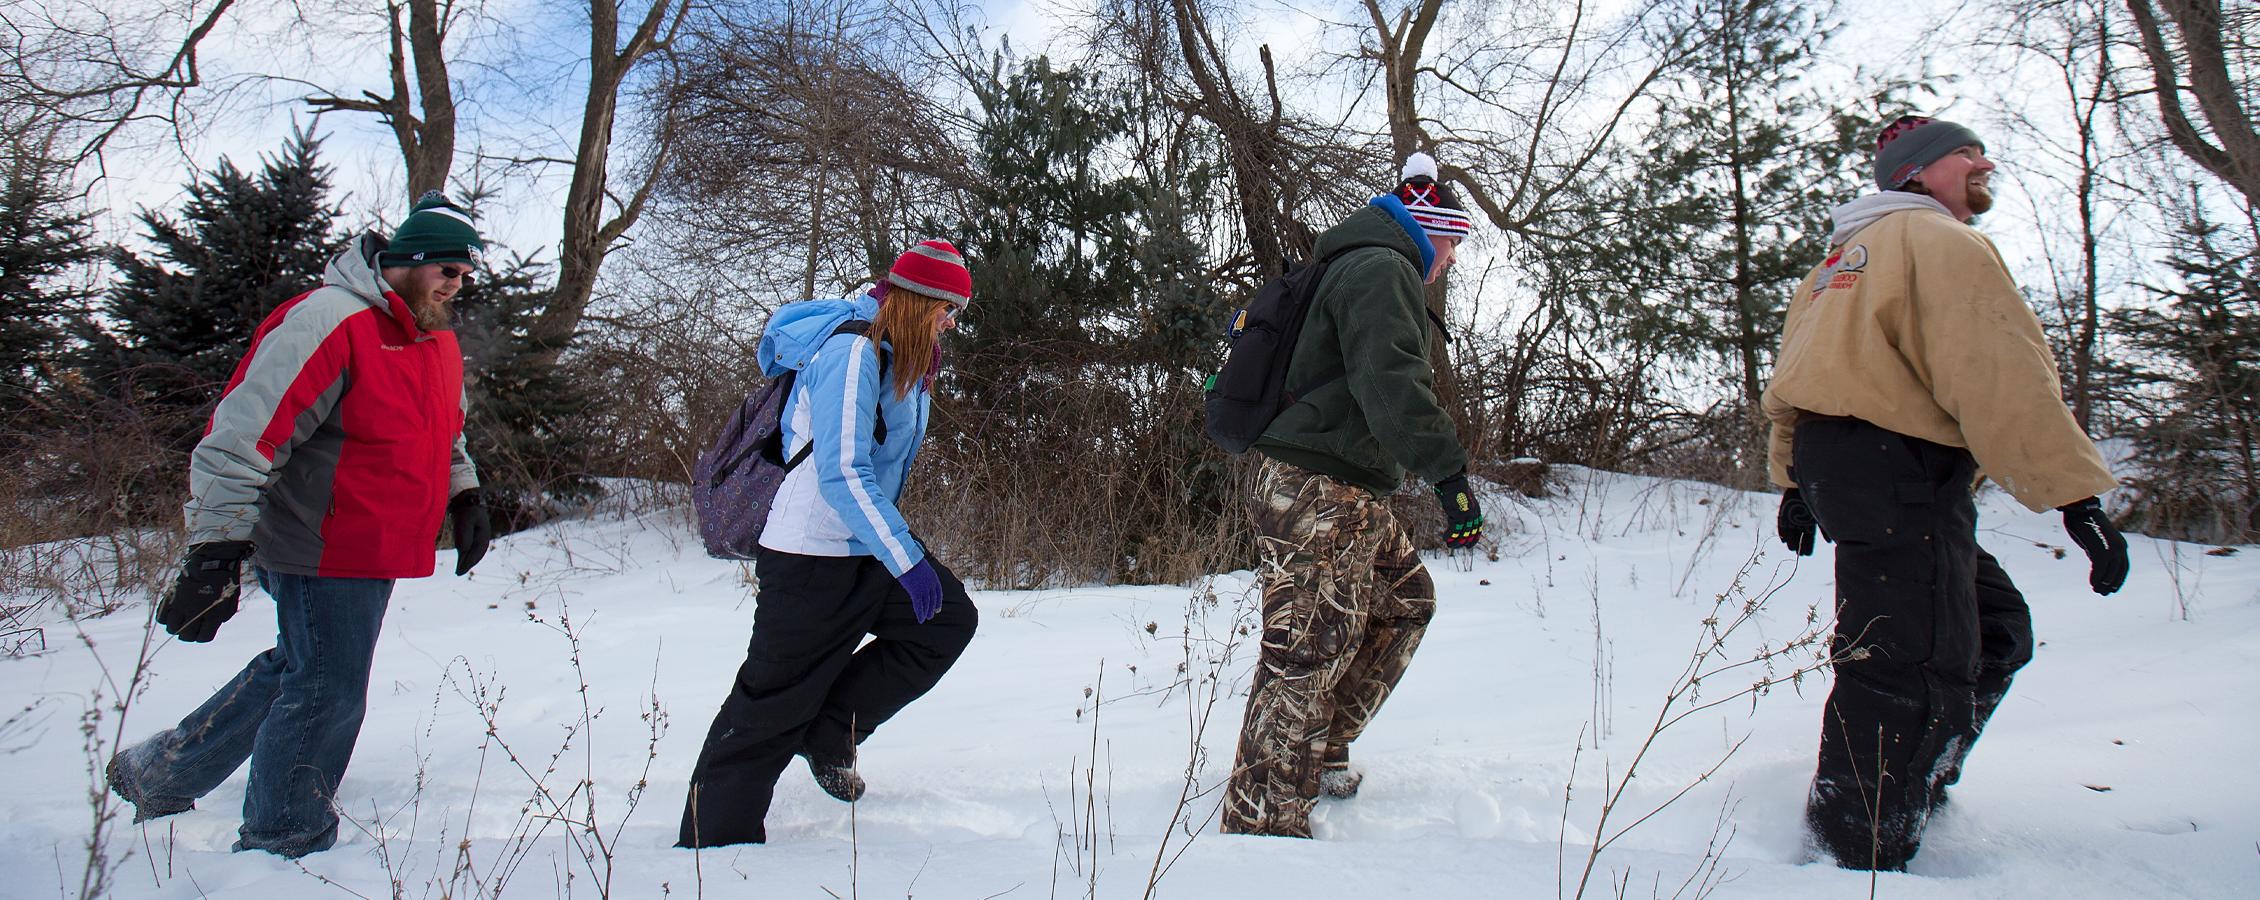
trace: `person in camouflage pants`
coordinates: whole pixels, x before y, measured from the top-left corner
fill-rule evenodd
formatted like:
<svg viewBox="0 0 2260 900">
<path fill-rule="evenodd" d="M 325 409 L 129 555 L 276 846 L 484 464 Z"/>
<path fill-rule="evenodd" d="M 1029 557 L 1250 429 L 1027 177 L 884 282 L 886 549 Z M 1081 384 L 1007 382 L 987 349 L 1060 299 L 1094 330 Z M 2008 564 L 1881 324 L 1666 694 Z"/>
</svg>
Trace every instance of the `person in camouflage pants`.
<svg viewBox="0 0 2260 900">
<path fill-rule="evenodd" d="M 1408 666 L 1436 607 L 1434 584 L 1410 540 L 1381 499 L 1362 488 L 1266 458 L 1259 464 L 1253 518 L 1262 557 L 1263 621 L 1262 644 L 1225 805 L 1223 827 L 1226 832 L 1311 837 L 1309 819 L 1327 764 L 1346 771 L 1348 745 L 1362 733 Z"/>
<path fill-rule="evenodd" d="M 1314 257 L 1331 261 L 1317 283 L 1284 376 L 1294 397 L 1252 445 L 1261 457 L 1252 474 L 1251 515 L 1259 546 L 1263 613 L 1262 645 L 1221 817 L 1224 832 L 1311 838 L 1311 813 L 1318 798 L 1354 796 L 1361 776 L 1349 764 L 1348 745 L 1360 736 L 1405 671 L 1437 606 L 1435 586 L 1411 541 L 1383 501 L 1411 476 L 1433 485 L 1444 512 L 1446 547 L 1471 548 L 1483 537 L 1483 514 L 1467 479 L 1468 457 L 1434 392 L 1431 325 L 1443 326 L 1427 312 L 1423 283 L 1434 283 L 1450 266 L 1474 220 L 1436 179 L 1438 164 L 1422 152 L 1409 157 L 1398 185 L 1317 237 Z"/>
</svg>

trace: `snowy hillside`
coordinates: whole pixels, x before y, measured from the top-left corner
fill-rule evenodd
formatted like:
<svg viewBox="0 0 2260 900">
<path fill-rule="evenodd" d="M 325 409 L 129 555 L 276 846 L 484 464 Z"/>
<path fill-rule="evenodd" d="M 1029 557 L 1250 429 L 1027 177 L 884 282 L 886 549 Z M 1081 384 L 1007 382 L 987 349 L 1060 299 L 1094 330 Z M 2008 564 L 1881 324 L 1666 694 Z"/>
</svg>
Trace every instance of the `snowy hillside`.
<svg viewBox="0 0 2260 900">
<path fill-rule="evenodd" d="M 230 854 L 245 778 L 240 771 L 193 812 L 141 826 L 111 823 L 115 897 L 515 896 L 746 897 L 1142 897 L 1160 857 L 1158 896 L 1177 898 L 1552 897 L 1573 895 L 1597 832 L 1610 836 L 1585 896 L 1867 897 L 1871 876 L 1800 863 L 1799 826 L 1826 675 L 1737 698 L 1770 670 L 1741 662 L 1826 624 L 1830 551 L 1797 561 L 1772 539 L 1772 496 L 1571 469 L 1552 499 L 1485 498 L 1504 528 L 1496 559 L 1431 557 L 1441 609 L 1402 687 L 1352 752 L 1367 774 L 1361 797 L 1321 803 L 1315 841 L 1219 835 L 1210 820 L 1215 794 L 1181 795 L 1215 785 L 1230 764 L 1254 643 L 1235 632 L 1255 611 L 1247 572 L 1218 576 L 1210 585 L 975 593 L 983 628 L 954 672 L 864 746 L 869 795 L 852 808 L 823 796 L 797 762 L 785 772 L 765 845 L 695 853 L 672 849 L 688 768 L 742 654 L 752 611 L 744 569 L 702 556 L 681 510 L 574 521 L 501 539 L 475 576 L 402 582 L 384 627 L 365 730 L 340 793 L 351 822 L 336 849 L 295 863 L 264 854 Z M 1982 500 L 1981 539 L 2027 591 L 2043 648 L 2018 680 L 1909 873 L 1875 877 L 1876 897 L 2253 897 L 2260 861 L 2260 551 L 2209 557 L 2207 548 L 2133 538 L 2134 574 L 2121 595 L 2096 598 L 2054 515 L 2030 515 L 1994 492 Z M 146 619 L 138 607 L 82 626 L 47 621 L 48 653 L 0 662 L 0 690 L 28 713 L 0 732 L 10 787 L 0 797 L 0 897 L 72 896 L 85 869 L 90 755 L 81 717 L 103 680 L 128 678 Z M 255 591 L 212 645 L 161 644 L 146 692 L 123 714 L 129 742 L 173 722 L 272 640 L 272 605 Z M 1678 721 L 1653 742 L 1601 830 L 1596 822 L 1707 633 L 1761 597 L 1765 606 L 1702 666 L 1711 676 L 1671 711 L 1728 700 Z M 91 712 L 102 757 L 119 723 L 111 687 Z M 1813 662 L 1806 647 L 1773 659 L 1776 677 Z"/>
</svg>

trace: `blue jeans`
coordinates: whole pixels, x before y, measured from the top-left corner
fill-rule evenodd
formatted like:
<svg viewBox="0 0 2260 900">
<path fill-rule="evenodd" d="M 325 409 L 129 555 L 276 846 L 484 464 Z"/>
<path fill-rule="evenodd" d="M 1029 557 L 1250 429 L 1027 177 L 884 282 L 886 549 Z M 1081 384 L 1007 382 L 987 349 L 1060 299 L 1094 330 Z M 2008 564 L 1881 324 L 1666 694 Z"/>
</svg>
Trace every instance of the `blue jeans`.
<svg viewBox="0 0 2260 900">
<path fill-rule="evenodd" d="M 248 758 L 251 763 L 237 850 L 259 849 L 291 858 L 327 849 L 336 842 L 338 819 L 331 801 L 352 753 L 363 718 L 373 652 L 394 581 L 313 576 L 253 570 L 261 586 L 276 600 L 279 633 L 275 647 L 255 657 L 242 671 L 172 729 L 156 734 L 124 752 L 122 764 L 147 804 L 182 807 L 217 787 Z"/>
</svg>

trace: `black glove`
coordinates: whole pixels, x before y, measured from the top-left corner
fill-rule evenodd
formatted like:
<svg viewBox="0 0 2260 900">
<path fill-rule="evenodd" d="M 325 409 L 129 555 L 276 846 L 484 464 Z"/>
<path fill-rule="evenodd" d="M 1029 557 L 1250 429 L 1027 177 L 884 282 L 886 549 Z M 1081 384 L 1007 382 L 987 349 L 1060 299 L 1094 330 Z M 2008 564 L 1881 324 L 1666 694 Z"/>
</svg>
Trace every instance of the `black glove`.
<svg viewBox="0 0 2260 900">
<path fill-rule="evenodd" d="M 2092 497 L 2058 508 L 2063 514 L 2064 527 L 2071 538 L 2086 554 L 2091 561 L 2090 582 L 2092 590 L 2099 595 L 2111 595 L 2123 585 L 2130 569 L 2128 544 L 2106 514 L 2099 499 Z"/>
<path fill-rule="evenodd" d="M 1435 488 L 1446 519 L 1445 544 L 1451 548 L 1473 547 L 1483 534 L 1484 521 L 1479 504 L 1469 487 L 1464 471 L 1437 483 Z"/>
<path fill-rule="evenodd" d="M 1815 548 L 1817 522 L 1808 504 L 1803 500 L 1799 488 L 1792 487 L 1784 490 L 1777 513 L 1777 532 L 1783 544 L 1800 556 L 1811 556 Z"/>
<path fill-rule="evenodd" d="M 493 528 L 483 496 L 478 488 L 469 488 L 450 498 L 447 509 L 458 557 L 455 572 L 459 577 L 466 574 L 484 557 L 493 536 Z"/>
<path fill-rule="evenodd" d="M 154 617 L 168 632 L 185 642 L 208 642 L 215 637 L 220 625 L 236 614 L 239 608 L 241 563 L 252 549 L 248 541 L 216 541 L 194 544 L 184 554 L 181 571 L 173 588 L 160 603 Z"/>
</svg>

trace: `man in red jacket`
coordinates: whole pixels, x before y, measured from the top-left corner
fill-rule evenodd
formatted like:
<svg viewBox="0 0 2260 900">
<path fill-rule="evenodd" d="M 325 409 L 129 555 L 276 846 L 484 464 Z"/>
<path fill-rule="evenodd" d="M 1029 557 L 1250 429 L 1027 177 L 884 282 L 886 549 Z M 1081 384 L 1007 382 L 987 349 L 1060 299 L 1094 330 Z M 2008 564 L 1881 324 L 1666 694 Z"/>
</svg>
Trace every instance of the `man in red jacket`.
<svg viewBox="0 0 2260 900">
<path fill-rule="evenodd" d="M 293 858 L 333 846 L 339 821 L 331 803 L 361 726 L 373 651 L 394 579 L 432 575 L 442 512 L 454 522 L 458 575 L 466 574 L 485 552 L 492 530 L 461 432 L 465 419 L 461 352 L 449 326 L 450 304 L 476 267 L 483 243 L 470 216 L 434 192 L 427 193 L 389 239 L 367 232 L 328 265 L 323 286 L 280 305 L 259 326 L 192 456 L 186 514 L 189 545 L 175 585 L 156 607 L 155 619 L 183 642 L 207 642 L 237 610 L 242 563 L 249 558 L 259 584 L 277 601 L 278 640 L 179 724 L 113 756 L 107 772 L 110 788 L 136 807 L 135 822 L 186 811 L 249 759 L 251 766 L 236 850 L 258 849 Z"/>
</svg>

